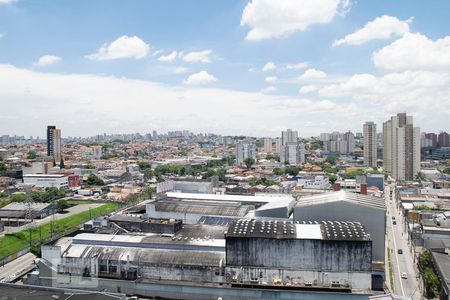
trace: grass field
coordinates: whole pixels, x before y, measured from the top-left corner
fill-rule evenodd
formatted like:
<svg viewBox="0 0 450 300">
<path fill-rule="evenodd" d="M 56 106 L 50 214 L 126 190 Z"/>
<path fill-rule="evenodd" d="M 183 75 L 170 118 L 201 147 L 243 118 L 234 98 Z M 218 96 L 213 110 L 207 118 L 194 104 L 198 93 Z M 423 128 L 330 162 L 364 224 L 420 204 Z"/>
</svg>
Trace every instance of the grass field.
<svg viewBox="0 0 450 300">
<path fill-rule="evenodd" d="M 57 235 L 70 229 L 76 229 L 81 224 L 95 217 L 105 215 L 119 208 L 119 204 L 113 203 L 108 203 L 96 208 L 89 210 L 58 220 L 54 222 L 54 231 L 53 235 Z M 30 231 L 26 229 L 16 233 L 0 237 L 0 259 L 16 252 L 30 245 Z M 33 228 L 31 231 L 31 240 L 33 245 L 39 245 L 43 239 L 44 241 L 51 236 L 51 224 L 47 223 Z"/>
</svg>

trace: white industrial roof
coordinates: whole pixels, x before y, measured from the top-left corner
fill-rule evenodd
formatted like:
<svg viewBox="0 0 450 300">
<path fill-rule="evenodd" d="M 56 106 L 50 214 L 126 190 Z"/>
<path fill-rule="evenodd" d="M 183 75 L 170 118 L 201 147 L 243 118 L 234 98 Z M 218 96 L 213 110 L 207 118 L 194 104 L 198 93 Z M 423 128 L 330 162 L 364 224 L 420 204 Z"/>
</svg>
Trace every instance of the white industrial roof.
<svg viewBox="0 0 450 300">
<path fill-rule="evenodd" d="M 321 225 L 319 224 L 295 224 L 297 237 L 299 239 L 322 239 Z"/>
<path fill-rule="evenodd" d="M 189 193 L 167 192 L 167 197 L 180 199 L 191 200 L 206 200 L 227 201 L 250 202 L 275 202 L 284 200 L 285 201 L 289 200 L 290 201 L 294 200 L 292 196 L 281 196 L 283 197 L 277 196 L 247 196 L 237 195 L 215 194 L 209 194 Z"/>
<path fill-rule="evenodd" d="M 339 191 L 326 193 L 310 196 L 300 198 L 295 207 L 301 207 L 320 204 L 342 201 L 348 202 L 375 208 L 381 209 L 385 209 L 385 199 L 382 197 L 378 197 L 350 192 L 344 190 Z"/>
</svg>

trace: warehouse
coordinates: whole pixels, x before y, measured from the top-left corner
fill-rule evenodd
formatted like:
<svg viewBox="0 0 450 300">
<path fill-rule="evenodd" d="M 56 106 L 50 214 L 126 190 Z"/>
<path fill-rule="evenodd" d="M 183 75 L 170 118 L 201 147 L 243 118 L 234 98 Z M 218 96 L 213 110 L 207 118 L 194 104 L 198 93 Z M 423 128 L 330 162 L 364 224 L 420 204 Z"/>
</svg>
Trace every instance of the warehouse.
<svg viewBox="0 0 450 300">
<path fill-rule="evenodd" d="M 380 262 L 384 263 L 385 251 L 386 217 L 385 199 L 372 196 L 343 191 L 341 191 L 322 194 L 300 198 L 294 209 L 294 221 L 326 221 L 326 220 L 359 222 L 364 225 L 367 232 L 371 235 L 373 246 L 372 252 L 374 262 Z"/>
<path fill-rule="evenodd" d="M 38 219 L 44 218 L 51 214 L 53 210 L 52 207 L 53 207 L 51 203 L 31 203 L 29 207 L 27 203 L 19 202 L 13 202 L 0 209 L 0 220 L 5 222 L 5 226 L 20 226 L 27 222 L 27 218 Z M 28 209 L 30 208 L 31 216 L 27 216 Z"/>
<path fill-rule="evenodd" d="M 250 219 L 240 219 L 231 223 L 226 234 L 226 250 L 227 280 L 234 282 L 243 283 L 275 284 L 279 283 L 323 287 L 347 287 L 351 289 L 365 289 L 370 290 L 371 285 L 372 257 L 372 242 L 369 235 L 365 231 L 364 226 L 356 222 L 315 222 L 295 223 L 283 221 L 269 221 Z"/>
</svg>

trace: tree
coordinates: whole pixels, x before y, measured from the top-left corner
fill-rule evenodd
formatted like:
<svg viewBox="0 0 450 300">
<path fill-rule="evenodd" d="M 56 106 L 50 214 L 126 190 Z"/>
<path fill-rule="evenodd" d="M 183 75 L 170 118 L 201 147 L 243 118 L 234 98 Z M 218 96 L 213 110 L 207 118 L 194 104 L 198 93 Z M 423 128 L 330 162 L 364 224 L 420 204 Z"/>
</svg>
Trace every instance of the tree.
<svg viewBox="0 0 450 300">
<path fill-rule="evenodd" d="M 6 165 L 3 161 L 0 161 L 0 176 L 4 174 L 7 170 L 8 169 Z"/>
<path fill-rule="evenodd" d="M 337 178 L 337 176 L 333 174 L 331 175 L 329 175 L 329 181 L 333 184 L 336 182 Z"/>
<path fill-rule="evenodd" d="M 61 212 L 70 207 L 70 204 L 66 201 L 68 200 L 58 200 L 56 204 L 56 208 L 58 212 Z"/>
<path fill-rule="evenodd" d="M 277 154 L 270 153 L 266 155 L 266 159 L 270 160 L 274 160 L 279 162 L 280 160 L 280 156 L 281 155 Z"/>
<path fill-rule="evenodd" d="M 289 166 L 285 168 L 285 174 L 290 174 L 288 175 L 294 176 L 298 175 L 298 174 L 300 170 L 298 167 L 293 166 Z"/>
<path fill-rule="evenodd" d="M 153 195 L 156 194 L 156 188 L 154 187 L 147 187 L 144 192 L 149 198 L 152 198 Z"/>
<path fill-rule="evenodd" d="M 88 176 L 87 183 L 89 185 L 95 185 L 100 186 L 104 185 L 104 181 L 96 175 L 95 174 L 91 174 Z"/>
<path fill-rule="evenodd" d="M 284 169 L 279 167 L 275 167 L 273 170 L 273 173 L 276 175 L 281 175 L 285 174 L 285 170 Z"/>
<path fill-rule="evenodd" d="M 338 156 L 335 154 L 329 154 L 326 159 L 326 162 L 330 163 L 332 165 L 336 164 L 337 160 L 338 160 Z"/>
<path fill-rule="evenodd" d="M 253 164 L 255 163 L 255 159 L 254 159 L 250 157 L 246 158 L 244 161 L 245 166 L 246 164 L 247 169 L 250 169 Z"/>
<path fill-rule="evenodd" d="M 88 164 L 83 167 L 86 169 L 96 169 L 96 166 L 93 164 Z"/>
<path fill-rule="evenodd" d="M 62 157 L 61 156 L 60 164 L 61 165 L 59 165 L 61 169 L 64 169 L 65 167 L 64 161 Z"/>
<path fill-rule="evenodd" d="M 35 150 L 32 150 L 28 152 L 27 155 L 27 159 L 36 159 L 38 156 Z"/>
</svg>

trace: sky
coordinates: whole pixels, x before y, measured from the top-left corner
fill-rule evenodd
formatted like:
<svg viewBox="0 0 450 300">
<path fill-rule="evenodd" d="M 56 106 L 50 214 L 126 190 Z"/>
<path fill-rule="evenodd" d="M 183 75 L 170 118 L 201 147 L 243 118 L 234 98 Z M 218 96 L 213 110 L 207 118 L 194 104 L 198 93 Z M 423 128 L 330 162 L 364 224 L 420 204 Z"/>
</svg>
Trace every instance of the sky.
<svg viewBox="0 0 450 300">
<path fill-rule="evenodd" d="M 0 0 L 0 133 L 44 137 L 47 124 L 62 128 L 63 136 L 90 136 L 102 133 L 142 133 L 186 129 L 194 132 L 215 133 L 227 135 L 279 136 L 282 129 L 293 128 L 303 137 L 318 135 L 322 132 L 347 131 L 361 132 L 364 121 L 376 121 L 381 132 L 382 122 L 398 112 L 406 112 L 414 117 L 414 124 L 427 132 L 449 131 L 450 98 L 450 1 L 390 0 L 370 1 L 340 0 L 187 0 L 183 1 L 163 0 L 120 1 L 116 0 Z"/>
</svg>

